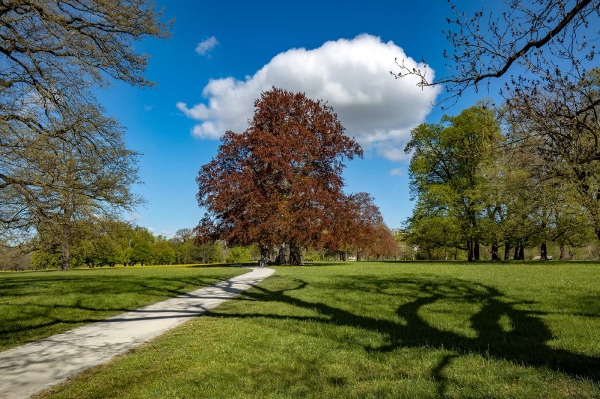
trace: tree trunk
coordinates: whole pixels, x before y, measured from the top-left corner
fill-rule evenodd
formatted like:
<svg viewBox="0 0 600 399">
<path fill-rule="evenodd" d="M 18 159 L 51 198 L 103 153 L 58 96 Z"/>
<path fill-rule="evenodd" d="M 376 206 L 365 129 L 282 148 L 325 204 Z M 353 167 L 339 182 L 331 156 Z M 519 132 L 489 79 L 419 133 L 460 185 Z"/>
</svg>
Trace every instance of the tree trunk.
<svg viewBox="0 0 600 399">
<path fill-rule="evenodd" d="M 548 260 L 547 253 L 547 246 L 545 241 L 544 240 L 541 244 L 540 249 L 540 260 L 542 261 L 546 261 Z"/>
<path fill-rule="evenodd" d="M 491 251 L 492 261 L 499 261 L 501 260 L 499 256 L 499 247 L 497 242 L 493 242 L 495 243 L 492 243 L 492 247 Z"/>
<path fill-rule="evenodd" d="M 339 255 L 340 261 L 346 261 L 346 253 L 343 251 L 339 251 Z"/>
<path fill-rule="evenodd" d="M 292 265 L 303 265 L 301 254 L 301 250 L 300 246 L 296 243 L 292 242 L 291 244 L 290 242 L 289 264 Z"/>
<path fill-rule="evenodd" d="M 478 240 L 474 240 L 474 259 L 475 261 L 479 261 L 480 259 L 480 246 Z"/>
<path fill-rule="evenodd" d="M 559 260 L 564 261 L 562 260 L 566 260 L 566 249 L 564 244 L 561 244 L 560 247 L 560 255 Z"/>
<path fill-rule="evenodd" d="M 470 262 L 474 261 L 474 247 L 472 239 L 467 239 L 467 245 L 468 257 L 468 261 Z"/>
<path fill-rule="evenodd" d="M 70 266 L 70 229 L 68 225 L 64 225 L 61 237 L 61 258 L 60 271 L 68 271 Z"/>
<path fill-rule="evenodd" d="M 518 243 L 515 247 L 514 251 L 513 260 L 519 260 L 519 247 Z"/>
<path fill-rule="evenodd" d="M 263 246 L 259 246 L 260 252 L 260 259 L 265 262 L 264 263 L 263 266 L 266 266 L 270 261 L 270 251 L 269 247 Z"/>
<path fill-rule="evenodd" d="M 356 256 L 356 261 L 360 261 L 361 259 L 361 252 L 359 251 L 357 251 Z"/>
<path fill-rule="evenodd" d="M 260 247 L 260 255 L 266 257 L 264 258 L 269 259 L 270 257 L 270 251 L 269 247 L 261 246 Z"/>
<path fill-rule="evenodd" d="M 525 245 L 521 244 L 519 246 L 519 260 L 525 260 L 524 251 L 524 246 Z"/>
<path fill-rule="evenodd" d="M 505 243 L 504 260 L 506 261 L 510 260 L 510 250 L 511 248 L 509 243 Z"/>
<path fill-rule="evenodd" d="M 286 264 L 286 260 L 285 247 L 284 245 L 281 245 L 277 259 L 277 262 L 281 264 Z"/>
</svg>

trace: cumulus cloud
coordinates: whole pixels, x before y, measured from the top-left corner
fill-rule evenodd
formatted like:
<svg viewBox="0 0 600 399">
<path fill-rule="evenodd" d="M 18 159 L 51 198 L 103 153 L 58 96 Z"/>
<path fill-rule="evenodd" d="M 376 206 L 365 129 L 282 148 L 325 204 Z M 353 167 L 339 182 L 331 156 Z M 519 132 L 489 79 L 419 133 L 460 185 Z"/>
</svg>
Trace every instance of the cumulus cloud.
<svg viewBox="0 0 600 399">
<path fill-rule="evenodd" d="M 402 169 L 398 168 L 395 168 L 390 170 L 390 175 L 395 176 L 403 176 L 403 174 Z"/>
<path fill-rule="evenodd" d="M 424 68 L 404 53 L 403 49 L 392 42 L 382 42 L 380 38 L 363 33 L 352 40 L 341 39 L 324 43 L 321 47 L 310 50 L 302 48 L 289 50 L 279 54 L 252 76 L 248 76 L 245 80 L 237 80 L 232 77 L 210 80 L 201 93 L 206 101 L 190 107 L 182 102 L 177 104 L 178 109 L 190 118 L 200 121 L 191 132 L 199 138 L 218 138 L 227 130 L 242 132 L 247 128 L 254 111 L 253 101 L 263 92 L 274 86 L 295 92 L 303 92 L 311 98 L 325 100 L 333 107 L 348 135 L 355 138 L 365 149 L 372 149 L 378 154 L 391 160 L 404 160 L 409 157 L 401 150 L 410 136 L 410 130 L 423 121 L 431 109 L 432 104 L 440 89 L 429 87 L 422 90 L 416 86 L 417 79 L 409 76 L 395 81 L 389 72 L 396 69 L 395 58 L 404 59 L 407 66 Z M 427 76 L 433 78 L 434 70 L 427 70 Z"/>
<path fill-rule="evenodd" d="M 219 44 L 218 40 L 213 36 L 203 41 L 198 44 L 195 50 L 198 54 L 203 56 L 208 55 L 208 54 L 213 48 Z"/>
</svg>

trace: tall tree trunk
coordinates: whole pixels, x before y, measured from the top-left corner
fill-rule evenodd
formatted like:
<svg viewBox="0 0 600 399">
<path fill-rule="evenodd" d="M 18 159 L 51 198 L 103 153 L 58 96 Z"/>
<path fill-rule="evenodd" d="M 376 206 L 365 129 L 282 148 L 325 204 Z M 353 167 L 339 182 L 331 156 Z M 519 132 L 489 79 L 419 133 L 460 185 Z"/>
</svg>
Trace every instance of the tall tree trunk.
<svg viewBox="0 0 600 399">
<path fill-rule="evenodd" d="M 511 248 L 509 243 L 507 242 L 505 243 L 504 260 L 506 261 L 510 260 L 510 250 Z"/>
<path fill-rule="evenodd" d="M 279 251 L 278 257 L 277 258 L 277 262 L 281 264 L 286 264 L 286 260 L 285 247 L 284 245 L 281 245 Z"/>
<path fill-rule="evenodd" d="M 290 245 L 289 260 L 289 264 L 292 265 L 303 265 L 301 254 L 301 250 L 300 246 L 296 243 L 291 241 Z"/>
<path fill-rule="evenodd" d="M 519 260 L 519 245 L 517 244 L 514 249 L 513 261 L 514 260 Z"/>
<path fill-rule="evenodd" d="M 70 227 L 68 224 L 64 224 L 61 236 L 61 258 L 60 271 L 68 271 L 70 266 Z"/>
<path fill-rule="evenodd" d="M 265 263 L 267 261 L 270 261 L 270 251 L 269 247 L 264 246 L 260 246 L 260 256 L 265 259 Z"/>
<path fill-rule="evenodd" d="M 519 260 L 525 260 L 524 251 L 524 246 L 525 245 L 521 244 L 519 246 Z"/>
<path fill-rule="evenodd" d="M 468 261 L 470 262 L 474 261 L 474 244 L 473 240 L 469 238 L 468 240 L 467 238 L 467 245 L 468 257 Z"/>
<path fill-rule="evenodd" d="M 497 242 L 495 240 L 492 244 L 492 245 L 491 251 L 492 261 L 499 261 L 501 260 L 499 256 L 499 246 Z"/>
<path fill-rule="evenodd" d="M 473 242 L 473 246 L 474 246 L 473 250 L 474 254 L 474 259 L 475 261 L 479 261 L 480 259 L 480 245 L 478 241 L 478 240 L 475 239 Z"/>
<path fill-rule="evenodd" d="M 566 248 L 564 244 L 560 244 L 560 255 L 559 260 L 566 260 Z"/>
<path fill-rule="evenodd" d="M 545 241 L 543 241 L 540 246 L 540 260 L 545 261 L 549 260 L 548 259 L 547 254 L 547 246 Z"/>
</svg>

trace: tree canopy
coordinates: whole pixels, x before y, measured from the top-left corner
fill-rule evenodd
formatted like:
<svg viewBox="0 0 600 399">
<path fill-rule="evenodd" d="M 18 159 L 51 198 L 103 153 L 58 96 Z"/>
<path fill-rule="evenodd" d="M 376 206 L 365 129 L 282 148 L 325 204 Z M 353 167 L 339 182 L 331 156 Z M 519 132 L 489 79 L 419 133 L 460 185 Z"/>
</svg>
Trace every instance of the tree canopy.
<svg viewBox="0 0 600 399">
<path fill-rule="evenodd" d="M 0 3 L 0 234 L 17 232 L 26 233 L 35 227 L 40 237 L 61 241 L 63 270 L 67 270 L 74 223 L 86 217 L 113 216 L 115 211 L 132 209 L 140 200 L 130 192 L 130 186 L 137 181 L 137 153 L 126 148 L 123 137 L 124 129 L 117 121 L 104 115 L 104 110 L 97 102 L 92 92 L 93 87 L 106 87 L 112 79 L 142 87 L 150 87 L 154 84 L 143 77 L 149 56 L 134 52 L 132 42 L 147 37 L 168 38 L 169 24 L 162 22 L 162 13 L 155 11 L 154 3 L 143 0 L 124 0 L 108 2 L 97 0 L 62 0 L 56 1 L 10 0 Z"/>
<path fill-rule="evenodd" d="M 520 114 L 514 108 L 506 107 L 507 112 L 499 114 L 486 107 L 477 106 L 464 110 L 456 117 L 445 116 L 440 124 L 423 124 L 412 130 L 412 138 L 405 150 L 413 152 L 410 166 L 411 190 L 417 201 L 412 217 L 408 221 L 408 241 L 418 247 L 429 258 L 440 258 L 440 249 L 447 258 L 449 249 L 466 250 L 468 260 L 478 260 L 480 244 L 487 246 L 493 260 L 500 260 L 500 246 L 504 244 L 504 260 L 511 259 L 510 249 L 514 248 L 513 260 L 525 260 L 525 247 L 538 246 L 541 261 L 548 259 L 548 242 L 559 246 L 561 259 L 568 258 L 566 246 L 597 245 L 590 241 L 594 231 L 598 232 L 598 163 L 594 160 L 579 164 L 578 159 L 587 155 L 585 149 L 593 140 L 568 129 L 557 120 L 533 120 L 530 113 Z M 549 137 L 560 133 L 572 137 L 575 142 L 572 146 Z"/>
<path fill-rule="evenodd" d="M 344 198 L 342 173 L 344 160 L 363 155 L 360 146 L 352 139 L 344 135 L 344 129 L 332 108 L 322 101 L 310 99 L 304 93 L 292 93 L 275 87 L 255 101 L 255 113 L 248 129 L 240 134 L 229 131 L 223 137 L 216 158 L 201 168 L 197 180 L 199 191 L 197 197 L 200 206 L 207 211 L 196 230 L 200 238 L 225 240 L 229 245 L 257 243 L 263 250 L 286 242 L 290 247 L 290 263 L 301 264 L 300 248 L 304 246 L 322 247 L 328 234 L 332 234 L 336 219 L 343 216 L 335 213 Z"/>
<path fill-rule="evenodd" d="M 412 221 L 414 227 L 418 225 L 419 234 L 432 234 L 425 231 L 437 230 L 448 224 L 439 218 L 454 220 L 451 224 L 459 226 L 459 229 L 446 229 L 454 233 L 444 237 L 444 241 L 467 250 L 469 260 L 479 260 L 479 243 L 481 239 L 480 216 L 485 207 L 486 183 L 485 173 L 501 140 L 500 127 L 492 111 L 482 106 L 475 106 L 462 111 L 457 117 L 444 116 L 440 124 L 421 124 L 411 131 L 411 140 L 405 147 L 406 153 L 413 152 L 409 168 L 411 190 L 413 197 L 418 199 Z"/>
<path fill-rule="evenodd" d="M 18 227 L 25 235 L 34 229 L 43 237 L 56 241 L 62 248 L 62 270 L 68 270 L 70 246 L 76 233 L 75 221 L 100 217 L 115 217 L 120 210 L 131 210 L 142 200 L 130 191 L 130 186 L 138 181 L 137 168 L 137 154 L 125 147 L 122 128 L 117 122 L 98 113 L 89 113 L 75 120 L 68 126 L 64 126 L 60 135 L 49 133 L 35 134 L 27 130 L 12 133 L 18 137 L 19 145 L 3 152 L 0 166 L 9 180 L 17 183 L 8 185 L 0 190 L 0 197 L 3 201 L 0 207 L 0 221 L 5 229 Z"/>
</svg>

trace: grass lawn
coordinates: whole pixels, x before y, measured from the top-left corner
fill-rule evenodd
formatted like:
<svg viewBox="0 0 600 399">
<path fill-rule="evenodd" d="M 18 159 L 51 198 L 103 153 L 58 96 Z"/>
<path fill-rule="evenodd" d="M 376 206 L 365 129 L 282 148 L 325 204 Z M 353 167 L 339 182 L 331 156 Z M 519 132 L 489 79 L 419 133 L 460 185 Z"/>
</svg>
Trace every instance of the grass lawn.
<svg viewBox="0 0 600 399">
<path fill-rule="evenodd" d="M 0 351 L 62 332 L 84 324 L 97 321 L 191 291 L 246 272 L 247 269 L 204 267 L 161 266 L 163 267 L 126 267 L 72 270 L 66 273 L 56 271 L 34 272 L 0 272 Z"/>
<path fill-rule="evenodd" d="M 277 268 L 277 273 L 243 295 L 109 363 L 89 370 L 65 384 L 45 393 L 44 398 L 416 398 L 600 398 L 600 265 L 552 262 L 543 264 L 379 263 L 351 263 L 340 265 Z"/>
</svg>

